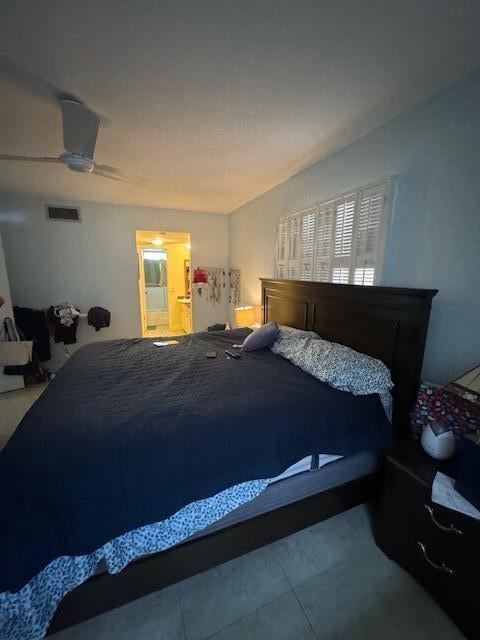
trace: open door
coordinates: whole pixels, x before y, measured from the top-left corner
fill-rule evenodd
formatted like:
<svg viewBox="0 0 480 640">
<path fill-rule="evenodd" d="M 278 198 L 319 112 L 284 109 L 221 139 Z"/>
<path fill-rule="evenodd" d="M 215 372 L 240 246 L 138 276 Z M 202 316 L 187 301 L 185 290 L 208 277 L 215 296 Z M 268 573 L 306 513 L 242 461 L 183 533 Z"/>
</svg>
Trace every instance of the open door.
<svg viewBox="0 0 480 640">
<path fill-rule="evenodd" d="M 192 319 L 190 288 L 190 238 L 189 233 L 149 231 L 137 231 L 137 249 L 142 337 L 173 336 L 192 332 Z"/>
</svg>

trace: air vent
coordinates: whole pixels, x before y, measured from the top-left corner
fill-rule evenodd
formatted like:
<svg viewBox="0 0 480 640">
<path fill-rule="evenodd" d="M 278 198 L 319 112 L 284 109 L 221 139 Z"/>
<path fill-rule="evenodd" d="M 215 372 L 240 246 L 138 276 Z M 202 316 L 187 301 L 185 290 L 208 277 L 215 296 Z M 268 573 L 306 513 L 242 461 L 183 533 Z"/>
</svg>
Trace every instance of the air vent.
<svg viewBox="0 0 480 640">
<path fill-rule="evenodd" d="M 80 209 L 72 207 L 66 207 L 52 206 L 46 205 L 46 214 L 48 220 L 61 221 L 77 222 L 81 222 Z"/>
</svg>

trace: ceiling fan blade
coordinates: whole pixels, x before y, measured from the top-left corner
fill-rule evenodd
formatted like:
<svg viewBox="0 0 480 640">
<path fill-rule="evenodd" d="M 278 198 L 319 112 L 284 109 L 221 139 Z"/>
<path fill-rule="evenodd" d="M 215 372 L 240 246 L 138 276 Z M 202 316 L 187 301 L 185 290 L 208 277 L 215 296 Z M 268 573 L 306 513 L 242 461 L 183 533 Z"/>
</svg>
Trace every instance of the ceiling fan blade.
<svg viewBox="0 0 480 640">
<path fill-rule="evenodd" d="M 145 187 L 153 186 L 153 182 L 147 179 L 125 171 L 116 168 L 108 165 L 104 165 L 96 164 L 95 166 L 94 173 L 101 176 Z"/>
<path fill-rule="evenodd" d="M 99 125 L 99 119 L 96 114 L 83 104 L 77 101 L 68 99 L 61 99 L 60 104 L 62 113 L 63 127 L 63 135 L 64 147 L 68 152 L 76 154 L 92 159 L 94 152 Z"/>
<path fill-rule="evenodd" d="M 66 100 L 71 100 L 79 103 L 83 103 L 78 97 L 71 93 L 60 89 L 56 87 L 48 81 L 38 77 L 14 63 L 7 56 L 0 56 L 0 75 L 19 87 L 30 92 L 30 93 L 50 102 L 58 106 L 59 101 Z M 108 126 L 111 121 L 103 115 L 99 115 L 102 126 Z"/>
<path fill-rule="evenodd" d="M 60 99 L 67 98 L 77 100 L 76 97 L 58 89 L 49 82 L 38 77 L 14 63 L 10 59 L 5 56 L 0 56 L 0 75 L 21 88 L 27 90 L 31 93 L 37 96 L 47 100 L 57 105 Z"/>
<path fill-rule="evenodd" d="M 0 160 L 23 161 L 39 162 L 50 163 L 61 163 L 60 158 L 56 157 L 46 157 L 24 156 L 20 155 L 0 154 Z"/>
<path fill-rule="evenodd" d="M 106 178 L 124 183 L 128 182 L 124 179 L 107 172 L 105 172 L 101 170 L 97 170 L 97 166 L 91 173 L 91 175 L 95 175 L 102 178 Z"/>
</svg>

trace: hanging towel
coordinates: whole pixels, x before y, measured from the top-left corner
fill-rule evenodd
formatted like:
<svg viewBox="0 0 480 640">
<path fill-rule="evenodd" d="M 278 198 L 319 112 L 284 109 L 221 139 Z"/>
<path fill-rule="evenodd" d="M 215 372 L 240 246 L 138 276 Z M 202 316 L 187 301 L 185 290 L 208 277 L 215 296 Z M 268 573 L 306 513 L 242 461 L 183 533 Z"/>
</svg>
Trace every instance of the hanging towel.
<svg viewBox="0 0 480 640">
<path fill-rule="evenodd" d="M 159 265 L 159 279 L 158 284 L 162 287 L 166 287 L 167 285 L 167 267 L 166 260 L 162 260 L 158 263 Z"/>
<path fill-rule="evenodd" d="M 159 261 L 146 259 L 144 261 L 145 285 L 148 286 L 159 286 L 160 276 L 160 266 Z"/>
</svg>

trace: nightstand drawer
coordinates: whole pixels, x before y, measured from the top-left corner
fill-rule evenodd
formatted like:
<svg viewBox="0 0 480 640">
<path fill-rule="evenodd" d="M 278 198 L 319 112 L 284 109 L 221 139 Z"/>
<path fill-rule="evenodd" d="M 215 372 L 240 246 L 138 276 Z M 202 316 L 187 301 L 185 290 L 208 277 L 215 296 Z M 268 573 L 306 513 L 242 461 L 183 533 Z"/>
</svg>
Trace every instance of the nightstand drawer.
<svg viewBox="0 0 480 640">
<path fill-rule="evenodd" d="M 435 564 L 440 566 L 444 563 L 452 572 L 446 570 L 442 571 L 448 576 L 452 575 L 459 576 L 477 581 L 478 571 L 480 564 L 480 544 L 466 546 L 463 536 L 442 532 L 438 533 L 438 527 L 432 523 L 429 519 L 424 521 L 413 516 L 402 507 L 390 500 L 385 496 L 383 500 L 381 520 L 385 527 L 394 531 L 403 531 L 399 541 L 401 547 L 409 539 L 415 551 L 414 556 L 423 557 L 427 566 L 432 559 L 430 566 L 433 570 Z"/>
<path fill-rule="evenodd" d="M 432 534 L 453 544 L 457 541 L 461 543 L 465 551 L 469 550 L 478 554 L 478 548 L 480 536 L 480 522 L 455 511 L 446 508 L 431 501 L 431 487 L 418 481 L 416 477 L 411 475 L 406 470 L 394 465 L 389 465 L 387 472 L 386 491 L 386 497 L 399 505 L 430 530 Z"/>
<path fill-rule="evenodd" d="M 480 596 L 480 588 L 478 580 L 478 558 L 474 562 L 463 552 L 461 542 L 448 545 L 431 534 L 431 529 L 418 521 L 402 508 L 391 502 L 383 502 L 380 517 L 375 526 L 375 536 L 377 543 L 388 556 L 399 564 L 420 582 L 445 609 L 463 632 L 470 638 L 477 638 L 477 609 Z"/>
</svg>

